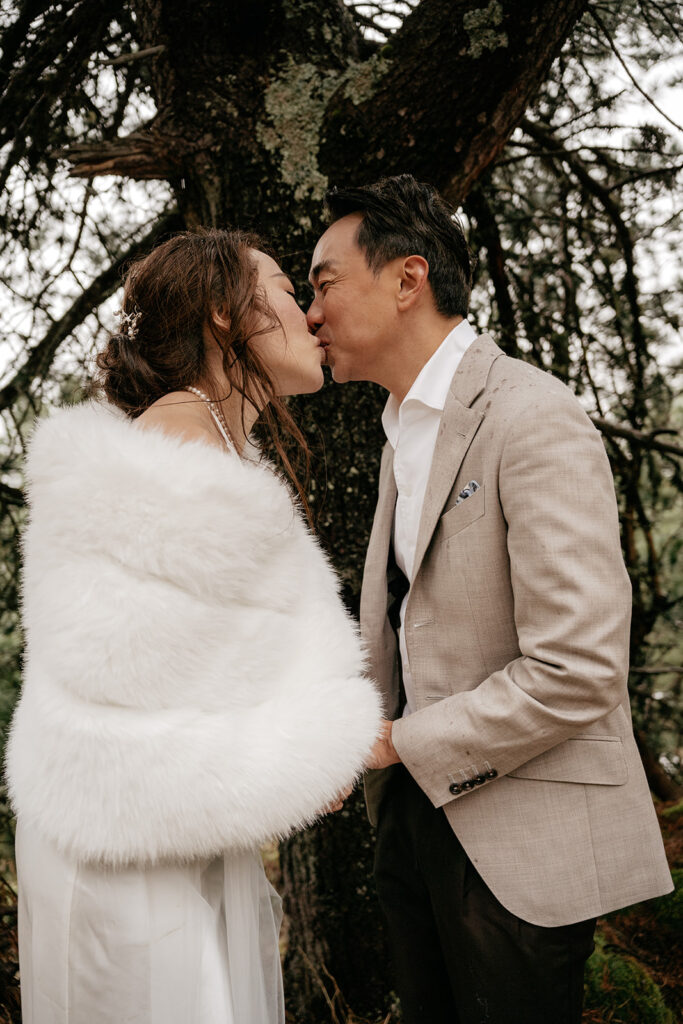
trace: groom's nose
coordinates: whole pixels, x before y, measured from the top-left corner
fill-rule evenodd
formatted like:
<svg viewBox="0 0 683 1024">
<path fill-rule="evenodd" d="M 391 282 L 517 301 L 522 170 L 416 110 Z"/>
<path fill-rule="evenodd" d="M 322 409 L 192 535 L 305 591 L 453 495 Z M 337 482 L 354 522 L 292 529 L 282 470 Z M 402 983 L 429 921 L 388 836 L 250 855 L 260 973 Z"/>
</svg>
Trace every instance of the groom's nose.
<svg viewBox="0 0 683 1024">
<path fill-rule="evenodd" d="M 317 296 L 313 300 L 306 314 L 308 327 L 310 332 L 315 334 L 325 320 L 322 311 L 322 304 Z"/>
</svg>

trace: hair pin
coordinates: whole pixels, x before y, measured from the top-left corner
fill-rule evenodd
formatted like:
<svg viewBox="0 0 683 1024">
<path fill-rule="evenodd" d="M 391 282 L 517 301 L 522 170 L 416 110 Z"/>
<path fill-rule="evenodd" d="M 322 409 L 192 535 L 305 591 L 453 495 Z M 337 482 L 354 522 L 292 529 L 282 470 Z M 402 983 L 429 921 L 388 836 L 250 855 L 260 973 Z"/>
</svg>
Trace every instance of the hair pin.
<svg viewBox="0 0 683 1024">
<path fill-rule="evenodd" d="M 138 324 L 143 312 L 136 308 L 133 312 L 128 313 L 121 309 L 115 311 L 114 316 L 118 318 L 119 322 L 119 332 L 125 334 L 131 342 L 136 339 L 138 331 Z"/>
</svg>

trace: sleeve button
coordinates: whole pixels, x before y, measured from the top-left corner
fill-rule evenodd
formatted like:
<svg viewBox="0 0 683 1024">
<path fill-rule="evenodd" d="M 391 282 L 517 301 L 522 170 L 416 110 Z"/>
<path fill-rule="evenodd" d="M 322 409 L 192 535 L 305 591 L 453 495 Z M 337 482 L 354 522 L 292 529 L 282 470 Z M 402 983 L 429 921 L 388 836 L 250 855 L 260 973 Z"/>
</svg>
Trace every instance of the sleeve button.
<svg viewBox="0 0 683 1024">
<path fill-rule="evenodd" d="M 473 780 L 466 780 L 462 782 L 461 787 L 464 790 L 470 790 L 474 787 L 474 783 Z"/>
<path fill-rule="evenodd" d="M 484 775 L 477 775 L 473 780 L 476 786 L 480 786 L 486 782 L 486 779 Z"/>
<path fill-rule="evenodd" d="M 461 790 L 460 784 L 453 783 L 449 786 L 449 790 L 451 794 L 456 795 L 460 794 Z"/>
<path fill-rule="evenodd" d="M 495 779 L 498 775 L 497 771 L 495 769 L 491 769 L 485 773 L 485 777 L 490 780 Z"/>
</svg>

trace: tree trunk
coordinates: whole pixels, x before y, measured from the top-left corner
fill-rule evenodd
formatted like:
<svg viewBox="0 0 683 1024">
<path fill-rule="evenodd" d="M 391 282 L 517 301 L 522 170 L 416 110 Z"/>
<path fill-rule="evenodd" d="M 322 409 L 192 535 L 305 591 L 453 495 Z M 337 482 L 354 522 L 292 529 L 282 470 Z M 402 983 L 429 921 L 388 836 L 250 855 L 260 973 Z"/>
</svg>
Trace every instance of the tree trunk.
<svg viewBox="0 0 683 1024">
<path fill-rule="evenodd" d="M 392 981 L 384 925 L 378 910 L 374 886 L 370 874 L 374 845 L 361 792 L 356 792 L 341 812 L 325 820 L 302 841 L 298 838 L 286 842 L 281 849 L 285 906 L 290 926 L 285 964 L 285 991 L 288 1013 L 297 1024 L 320 1024 L 324 1021 L 345 1021 L 349 1010 L 371 1020 L 384 1019 L 390 1010 Z M 330 1002 L 336 1011 L 336 1018 L 330 1011 Z"/>
<path fill-rule="evenodd" d="M 635 738 L 645 771 L 650 789 L 661 801 L 673 801 L 683 799 L 683 787 L 677 784 L 674 779 L 669 776 L 650 749 L 646 735 L 640 730 L 635 730 Z"/>
<path fill-rule="evenodd" d="M 106 145 L 86 142 L 67 150 L 77 176 L 117 173 L 140 178 L 168 178 L 186 225 L 211 224 L 257 229 L 273 243 L 286 269 L 301 282 L 305 277 L 310 250 L 321 227 L 321 200 L 329 183 L 358 182 L 407 171 L 433 182 L 458 202 L 500 152 L 544 78 L 567 33 L 584 8 L 586 0 L 567 0 L 560 6 L 540 0 L 423 0 L 388 44 L 379 48 L 362 39 L 341 0 L 320 4 L 312 0 L 198 1 L 191 7 L 180 0 L 130 0 L 139 28 L 138 47 L 153 51 L 147 59 L 157 113 L 150 124 Z M 329 1003 L 336 985 L 355 1014 L 373 1018 L 387 1013 L 392 984 L 382 926 L 371 880 L 372 838 L 358 793 L 342 812 L 282 846 L 282 872 L 289 931 L 286 989 L 293 1019 L 302 1024 L 345 1019 L 337 997 L 336 1019 Z M 326 457 L 316 459 L 311 499 L 322 537 L 342 577 L 348 606 L 357 610 L 364 555 L 374 507 L 379 456 L 383 440 L 379 416 L 384 399 L 380 389 L 363 385 L 332 387 L 298 405 L 317 456 L 324 432 Z"/>
</svg>

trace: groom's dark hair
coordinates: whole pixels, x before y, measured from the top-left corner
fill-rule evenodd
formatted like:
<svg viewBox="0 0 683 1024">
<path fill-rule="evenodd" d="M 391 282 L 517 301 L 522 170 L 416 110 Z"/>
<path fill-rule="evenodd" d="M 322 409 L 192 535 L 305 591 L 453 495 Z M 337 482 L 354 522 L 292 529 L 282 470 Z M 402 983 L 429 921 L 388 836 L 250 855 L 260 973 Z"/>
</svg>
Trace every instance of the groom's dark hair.
<svg viewBox="0 0 683 1024">
<path fill-rule="evenodd" d="M 344 188 L 333 188 L 325 195 L 325 206 L 332 223 L 351 213 L 363 214 L 356 240 L 365 255 L 368 266 L 376 274 L 388 262 L 400 256 L 421 255 L 429 264 L 429 280 L 437 312 L 446 317 L 467 316 L 474 264 L 465 237 L 463 227 L 455 212 L 431 185 L 417 181 L 411 174 L 383 178 L 372 185 Z"/>
</svg>

